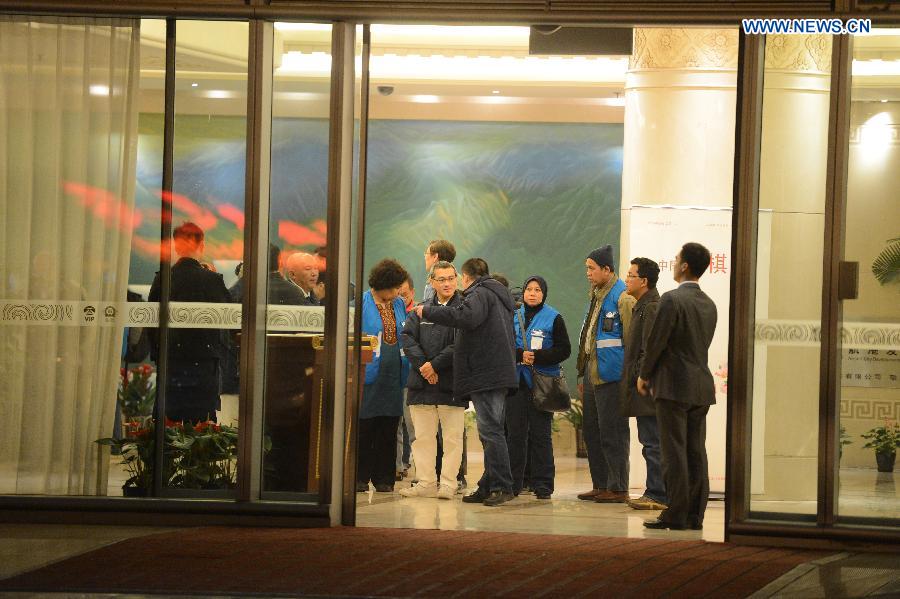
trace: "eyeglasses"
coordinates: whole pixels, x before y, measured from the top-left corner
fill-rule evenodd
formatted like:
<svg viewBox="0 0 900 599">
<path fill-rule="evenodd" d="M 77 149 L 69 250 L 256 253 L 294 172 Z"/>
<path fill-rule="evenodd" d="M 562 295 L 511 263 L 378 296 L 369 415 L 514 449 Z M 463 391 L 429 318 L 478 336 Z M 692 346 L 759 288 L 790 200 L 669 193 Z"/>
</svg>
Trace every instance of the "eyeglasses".
<svg viewBox="0 0 900 599">
<path fill-rule="evenodd" d="M 439 284 L 441 284 L 455 281 L 457 277 L 456 275 L 451 275 L 453 276 L 434 278 L 432 279 Z"/>
<path fill-rule="evenodd" d="M 646 277 L 642 277 L 637 274 L 626 273 L 626 278 L 630 278 L 635 279 L 644 278 Z"/>
</svg>

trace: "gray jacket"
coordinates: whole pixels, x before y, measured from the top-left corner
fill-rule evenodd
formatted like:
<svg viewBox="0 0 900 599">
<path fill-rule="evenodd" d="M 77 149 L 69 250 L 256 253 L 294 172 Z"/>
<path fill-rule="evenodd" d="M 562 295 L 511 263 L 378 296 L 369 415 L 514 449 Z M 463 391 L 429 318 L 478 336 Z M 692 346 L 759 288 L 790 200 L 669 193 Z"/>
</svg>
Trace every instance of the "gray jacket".
<svg viewBox="0 0 900 599">
<path fill-rule="evenodd" d="M 656 317 L 646 347 L 640 376 L 649 381 L 654 398 L 677 401 L 692 405 L 711 405 L 715 403 L 715 387 L 713 378 L 708 366 L 708 350 L 716 328 L 717 312 L 714 302 L 694 283 L 686 283 L 662 295 Z"/>
</svg>

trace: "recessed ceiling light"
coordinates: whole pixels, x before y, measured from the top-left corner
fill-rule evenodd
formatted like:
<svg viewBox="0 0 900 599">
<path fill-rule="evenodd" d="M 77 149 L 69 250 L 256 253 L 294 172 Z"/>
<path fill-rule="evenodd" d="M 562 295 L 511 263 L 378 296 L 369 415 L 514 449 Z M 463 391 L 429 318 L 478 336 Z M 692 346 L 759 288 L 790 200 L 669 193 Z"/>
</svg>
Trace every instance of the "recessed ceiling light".
<svg viewBox="0 0 900 599">
<path fill-rule="evenodd" d="M 889 101 L 886 99 L 881 99 L 880 102 L 882 103 L 886 103 Z"/>
<path fill-rule="evenodd" d="M 193 82 L 192 84 L 191 82 L 191 87 L 195 88 L 199 86 L 199 83 L 195 82 Z"/>
<path fill-rule="evenodd" d="M 89 85 L 89 91 L 91 95 L 98 96 L 108 96 L 110 91 L 109 87 L 105 85 L 99 84 Z"/>
<path fill-rule="evenodd" d="M 492 90 L 492 94 L 500 94 L 500 90 Z"/>
</svg>

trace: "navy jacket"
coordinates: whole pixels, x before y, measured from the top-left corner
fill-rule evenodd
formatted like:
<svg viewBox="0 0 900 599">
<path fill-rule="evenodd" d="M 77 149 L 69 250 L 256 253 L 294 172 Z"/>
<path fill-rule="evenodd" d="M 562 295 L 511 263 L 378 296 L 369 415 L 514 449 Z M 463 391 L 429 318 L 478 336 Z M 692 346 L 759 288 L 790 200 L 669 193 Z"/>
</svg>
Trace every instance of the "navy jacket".
<svg viewBox="0 0 900 599">
<path fill-rule="evenodd" d="M 453 357 L 456 329 L 448 326 L 432 322 L 426 319 L 421 320 L 414 311 L 409 314 L 400 337 L 403 350 L 410 364 L 410 369 L 407 384 L 408 394 L 407 401 L 409 405 L 444 405 L 465 407 L 467 402 L 453 400 Z M 419 372 L 419 368 L 429 361 L 438 375 L 438 385 L 430 385 Z M 460 294 L 456 292 L 447 305 L 452 308 L 461 302 Z M 424 304 L 439 306 L 436 294 Z"/>
<path fill-rule="evenodd" d="M 462 294 L 462 301 L 453 307 L 445 306 L 425 305 L 422 316 L 430 321 L 460 329 L 454 347 L 454 395 L 457 400 L 468 400 L 472 393 L 483 392 L 501 389 L 508 392 L 516 392 L 518 385 L 515 358 L 515 341 L 511 324 L 515 305 L 509 290 L 503 285 L 489 276 L 483 276 L 470 285 Z"/>
</svg>

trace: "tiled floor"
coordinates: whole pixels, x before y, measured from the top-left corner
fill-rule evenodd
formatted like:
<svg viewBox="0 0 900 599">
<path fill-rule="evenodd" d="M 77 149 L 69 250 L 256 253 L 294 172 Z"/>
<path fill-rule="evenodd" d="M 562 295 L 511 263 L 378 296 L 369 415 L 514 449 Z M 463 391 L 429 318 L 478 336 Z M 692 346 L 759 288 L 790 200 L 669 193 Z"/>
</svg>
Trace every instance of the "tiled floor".
<svg viewBox="0 0 900 599">
<path fill-rule="evenodd" d="M 357 524 L 361 526 L 461 530 L 614 536 L 637 538 L 671 538 L 722 541 L 724 537 L 724 501 L 710 501 L 702 531 L 655 531 L 644 528 L 643 521 L 657 518 L 659 511 L 636 511 L 623 504 L 601 504 L 578 500 L 576 495 L 591 488 L 586 459 L 565 456 L 556 458 L 556 491 L 550 501 L 537 500 L 532 494 L 522 495 L 504 505 L 492 508 L 477 504 L 462 504 L 460 495 L 453 501 L 424 498 L 405 498 L 396 493 L 358 493 Z M 470 452 L 468 456 L 468 480 L 474 486 L 483 469 L 481 453 Z M 640 496 L 643 487 L 632 489 L 632 496 Z M 407 480 L 397 483 L 396 489 L 409 484 Z"/>
</svg>

